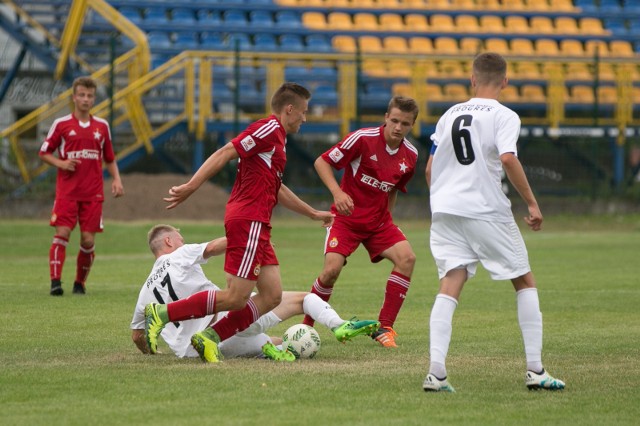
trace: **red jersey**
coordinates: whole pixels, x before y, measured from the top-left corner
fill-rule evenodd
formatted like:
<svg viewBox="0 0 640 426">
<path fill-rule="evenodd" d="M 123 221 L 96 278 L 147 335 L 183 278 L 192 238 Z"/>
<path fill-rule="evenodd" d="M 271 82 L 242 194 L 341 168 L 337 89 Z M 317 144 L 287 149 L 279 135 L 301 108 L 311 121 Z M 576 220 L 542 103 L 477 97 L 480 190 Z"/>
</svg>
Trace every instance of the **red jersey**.
<svg viewBox="0 0 640 426">
<path fill-rule="evenodd" d="M 58 169 L 57 173 L 56 194 L 56 199 L 64 199 L 78 201 L 104 201 L 102 161 L 113 162 L 115 157 L 111 140 L 109 125 L 106 120 L 91 115 L 88 123 L 81 123 L 72 113 L 54 121 L 40 150 L 40 155 L 47 153 L 51 154 L 57 150 L 59 159 L 80 159 L 73 172 Z"/>
<path fill-rule="evenodd" d="M 235 182 L 226 207 L 225 220 L 240 219 L 270 223 L 273 208 L 277 203 L 279 191 L 286 162 L 285 144 L 286 140 L 286 133 L 278 119 L 272 115 L 267 118 L 259 120 L 251 124 L 241 133 L 231 141 L 240 157 Z"/>
<path fill-rule="evenodd" d="M 406 192 L 406 185 L 414 174 L 418 155 L 417 150 L 406 138 L 395 151 L 388 147 L 384 138 L 384 126 L 374 128 L 366 128 L 355 131 L 345 137 L 341 142 L 322 154 L 322 158 L 336 169 L 345 169 L 340 185 L 341 189 L 353 199 L 355 208 L 350 216 L 343 216 L 339 214 L 333 204 L 332 211 L 336 215 L 336 219 L 348 223 L 352 229 L 369 230 L 374 230 L 382 224 L 392 219 L 389 210 L 389 193 L 395 189 Z"/>
</svg>

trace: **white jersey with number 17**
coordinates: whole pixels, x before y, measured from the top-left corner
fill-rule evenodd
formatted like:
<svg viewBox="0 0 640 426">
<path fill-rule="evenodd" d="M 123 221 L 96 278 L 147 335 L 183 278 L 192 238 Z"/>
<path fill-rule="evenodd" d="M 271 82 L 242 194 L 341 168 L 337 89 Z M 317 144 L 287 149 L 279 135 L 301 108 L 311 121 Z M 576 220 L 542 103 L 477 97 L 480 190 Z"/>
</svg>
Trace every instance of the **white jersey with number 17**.
<svg viewBox="0 0 640 426">
<path fill-rule="evenodd" d="M 508 222 L 513 220 L 510 202 L 502 190 L 501 179 L 502 166 L 499 155 L 510 152 L 517 155 L 517 142 L 520 131 L 520 119 L 515 112 L 492 99 L 473 98 L 468 101 L 451 107 L 439 120 L 431 139 L 436 146 L 432 162 L 430 195 L 431 213 L 446 213 L 454 215 L 491 221 Z"/>
<path fill-rule="evenodd" d="M 200 265 L 208 261 L 202 257 L 207 243 L 201 244 L 186 244 L 169 254 L 161 256 L 157 259 L 149 276 L 141 288 L 131 324 L 131 329 L 144 329 L 145 322 L 144 311 L 145 306 L 150 303 L 159 303 L 164 304 L 188 297 L 193 294 L 206 290 L 220 290 L 217 286 L 207 279 Z M 194 357 L 199 355 L 190 345 L 190 338 L 194 334 L 205 329 L 211 322 L 213 314 L 202 318 L 167 324 L 161 333 L 162 338 L 179 357 Z"/>
</svg>

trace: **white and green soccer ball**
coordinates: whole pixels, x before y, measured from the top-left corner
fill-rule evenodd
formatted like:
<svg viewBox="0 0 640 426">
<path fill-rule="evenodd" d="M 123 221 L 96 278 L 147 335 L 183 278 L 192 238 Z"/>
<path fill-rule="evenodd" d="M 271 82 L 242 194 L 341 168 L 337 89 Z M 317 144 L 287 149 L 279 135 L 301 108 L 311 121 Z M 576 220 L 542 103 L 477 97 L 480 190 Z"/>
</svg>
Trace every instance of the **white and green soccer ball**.
<svg viewBox="0 0 640 426">
<path fill-rule="evenodd" d="M 293 353 L 297 359 L 304 358 L 312 358 L 319 352 L 321 345 L 321 341 L 318 333 L 314 328 L 303 324 L 295 324 L 284 332 L 282 347 Z"/>
</svg>

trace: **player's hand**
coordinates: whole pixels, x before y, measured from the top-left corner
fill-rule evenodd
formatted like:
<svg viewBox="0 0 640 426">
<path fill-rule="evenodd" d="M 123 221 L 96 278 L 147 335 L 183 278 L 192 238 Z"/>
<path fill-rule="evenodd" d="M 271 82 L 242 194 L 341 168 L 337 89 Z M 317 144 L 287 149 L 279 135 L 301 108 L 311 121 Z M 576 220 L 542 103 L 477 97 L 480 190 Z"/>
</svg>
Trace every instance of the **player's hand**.
<svg viewBox="0 0 640 426">
<path fill-rule="evenodd" d="M 314 220 L 318 220 L 323 222 L 322 225 L 323 227 L 327 228 L 333 225 L 334 220 L 335 216 L 334 214 L 328 211 L 316 211 L 316 212 L 313 218 Z"/>
<path fill-rule="evenodd" d="M 80 164 L 81 162 L 80 160 L 76 159 L 66 159 L 68 160 L 63 160 L 63 161 L 60 167 L 61 169 L 66 171 L 73 172 L 76 170 L 76 165 Z"/>
<path fill-rule="evenodd" d="M 179 186 L 173 186 L 169 191 L 169 197 L 163 198 L 163 200 L 169 204 L 165 209 L 171 209 L 175 207 L 187 199 L 195 190 L 191 188 L 188 184 L 184 184 Z"/>
<path fill-rule="evenodd" d="M 114 198 L 116 198 L 120 197 L 124 195 L 124 189 L 122 184 L 120 180 L 116 180 L 114 179 L 111 186 L 111 192 Z"/>
<path fill-rule="evenodd" d="M 354 203 L 351 197 L 345 192 L 340 190 L 339 192 L 334 195 L 334 204 L 338 212 L 343 215 L 348 216 L 353 212 L 354 207 Z"/>
<path fill-rule="evenodd" d="M 543 219 L 542 213 L 537 205 L 529 206 L 529 216 L 523 218 L 527 224 L 533 231 L 537 231 L 541 230 Z"/>
</svg>

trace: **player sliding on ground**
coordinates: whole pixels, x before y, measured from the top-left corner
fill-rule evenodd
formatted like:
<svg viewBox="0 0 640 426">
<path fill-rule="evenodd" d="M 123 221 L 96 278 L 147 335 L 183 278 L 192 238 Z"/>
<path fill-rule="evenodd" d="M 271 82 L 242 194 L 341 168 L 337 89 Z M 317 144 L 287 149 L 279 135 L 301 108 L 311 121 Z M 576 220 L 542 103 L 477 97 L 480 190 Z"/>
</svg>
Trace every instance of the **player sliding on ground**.
<svg viewBox="0 0 640 426">
<path fill-rule="evenodd" d="M 452 318 L 465 282 L 474 275 L 479 261 L 495 280 L 510 280 L 516 292 L 517 315 L 524 342 L 526 365 L 525 384 L 530 389 L 563 390 L 565 383 L 549 375 L 543 367 L 541 358 L 543 326 L 535 280 L 530 268 L 526 247 L 511 210 L 510 202 L 501 188 L 501 170 L 505 170 L 507 176 L 528 207 L 527 225 L 534 231 L 540 230 L 543 217 L 517 155 L 517 142 L 520 131 L 520 119 L 516 113 L 498 102 L 499 93 L 507 85 L 506 62 L 500 55 L 493 53 L 482 53 L 473 62 L 471 81 L 476 96 L 468 101 L 453 106 L 441 117 L 432 136 L 433 146 L 426 168 L 426 181 L 429 186 L 432 216 L 430 236 L 430 247 L 438 269 L 440 287 L 431 312 L 430 325 L 430 368 L 423 384 L 423 390 L 454 392 L 454 388 L 448 383 L 445 362 L 452 333 Z"/>
<path fill-rule="evenodd" d="M 184 240 L 178 229 L 168 225 L 156 225 L 149 231 L 148 238 L 149 246 L 156 259 L 155 263 L 139 294 L 131 325 L 133 342 L 143 353 L 156 353 L 157 339 L 159 333 L 177 357 L 195 357 L 199 355 L 189 344 L 193 335 L 209 327 L 216 319 L 213 315 L 167 324 L 159 329 L 155 329 L 149 334 L 150 344 L 145 340 L 145 307 L 154 302 L 163 303 L 183 299 L 202 291 L 219 290 L 204 274 L 201 265 L 207 262 L 208 257 L 223 254 L 228 241 L 223 237 L 203 244 L 184 244 Z M 281 350 L 275 346 L 281 343 L 280 339 L 267 336 L 265 332 L 279 323 L 296 315 L 307 314 L 330 329 L 339 341 L 345 342 L 359 335 L 370 335 L 378 329 L 380 323 L 376 321 L 344 321 L 331 306 L 315 295 L 304 292 L 285 292 L 281 302 L 276 308 L 262 316 L 248 328 L 224 341 L 217 347 L 224 358 L 264 356 L 279 361 L 292 361 L 296 359 L 291 352 Z M 225 316 L 227 312 L 218 314 L 218 319 Z"/>
</svg>

